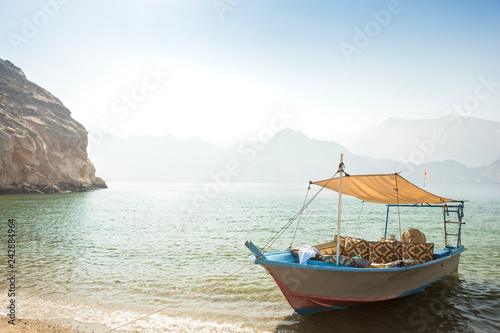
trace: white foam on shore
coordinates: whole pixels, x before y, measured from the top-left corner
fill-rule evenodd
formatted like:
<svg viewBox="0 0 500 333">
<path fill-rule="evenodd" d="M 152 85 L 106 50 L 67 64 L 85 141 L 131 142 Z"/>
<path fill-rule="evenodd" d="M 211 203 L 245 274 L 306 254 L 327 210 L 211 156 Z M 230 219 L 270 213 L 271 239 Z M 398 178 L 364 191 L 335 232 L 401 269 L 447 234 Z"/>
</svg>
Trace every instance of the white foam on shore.
<svg viewBox="0 0 500 333">
<path fill-rule="evenodd" d="M 120 329 L 144 332 L 206 332 L 243 332 L 247 333 L 259 332 L 249 328 L 242 327 L 242 324 L 223 323 L 219 323 L 194 319 L 185 317 L 172 317 L 160 314 L 154 314 L 146 319 L 135 322 Z M 140 315 L 136 313 L 129 313 L 122 313 L 122 317 L 114 313 L 115 317 L 109 319 L 105 324 L 110 327 L 116 327 L 128 322 L 134 318 L 138 318 Z"/>
<path fill-rule="evenodd" d="M 71 319 L 79 322 L 104 325 L 110 329 L 115 328 L 128 323 L 147 314 L 138 311 L 122 310 L 109 310 L 99 306 L 64 304 L 30 297 L 19 300 L 16 315 L 22 318 L 40 320 L 63 319 Z M 182 316 L 174 316 L 161 313 L 157 313 L 120 328 L 119 331 L 126 331 L 150 333 L 179 332 L 209 332 L 224 333 L 228 332 L 245 333 L 254 333 L 263 331 L 251 328 L 245 327 L 240 323 L 217 322 L 205 319 L 199 319 Z M 219 319 L 224 316 L 218 316 Z"/>
</svg>

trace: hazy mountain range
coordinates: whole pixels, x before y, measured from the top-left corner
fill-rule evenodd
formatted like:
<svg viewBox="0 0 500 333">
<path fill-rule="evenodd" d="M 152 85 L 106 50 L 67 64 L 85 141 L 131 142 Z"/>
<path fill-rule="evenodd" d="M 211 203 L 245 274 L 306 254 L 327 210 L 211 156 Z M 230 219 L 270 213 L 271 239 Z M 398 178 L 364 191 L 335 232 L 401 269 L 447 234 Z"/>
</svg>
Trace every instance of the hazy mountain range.
<svg viewBox="0 0 500 333">
<path fill-rule="evenodd" d="M 266 142 L 244 142 L 226 147 L 219 147 L 196 138 L 178 140 L 169 135 L 163 137 L 141 136 L 122 139 L 105 133 L 100 143 L 94 146 L 89 153 L 101 176 L 109 181 L 176 182 L 213 182 L 221 184 L 231 182 L 303 182 L 331 177 L 337 169 L 340 153 L 344 153 L 346 171 L 352 173 L 386 173 L 402 171 L 403 177 L 420 184 L 425 169 L 430 176 L 429 183 L 441 184 L 466 183 L 500 183 L 500 123 L 472 118 L 458 118 L 446 120 L 406 120 L 390 119 L 357 135 L 346 138 L 346 146 L 330 141 L 322 141 L 309 138 L 302 133 L 288 129 L 279 132 Z M 405 161 L 426 162 L 419 165 Z"/>
<path fill-rule="evenodd" d="M 500 123 L 476 118 L 455 116 L 437 119 L 421 120 L 406 120 L 390 118 L 378 125 L 369 128 L 359 133 L 346 136 L 342 142 L 348 149 L 361 155 L 374 158 L 385 158 L 400 161 L 406 161 L 418 164 L 435 161 L 455 160 L 469 167 L 479 167 L 489 165 L 500 157 Z"/>
</svg>

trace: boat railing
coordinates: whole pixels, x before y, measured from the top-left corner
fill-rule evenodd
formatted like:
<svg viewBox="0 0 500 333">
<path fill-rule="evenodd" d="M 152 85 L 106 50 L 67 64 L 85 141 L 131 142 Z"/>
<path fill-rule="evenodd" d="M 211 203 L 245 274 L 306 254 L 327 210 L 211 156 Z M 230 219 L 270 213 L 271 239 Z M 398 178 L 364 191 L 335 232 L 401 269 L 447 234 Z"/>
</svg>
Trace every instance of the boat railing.
<svg viewBox="0 0 500 333">
<path fill-rule="evenodd" d="M 390 207 L 416 207 L 435 208 L 439 208 L 443 209 L 444 230 L 445 244 L 446 247 L 450 246 L 448 236 L 456 237 L 456 248 L 459 248 L 461 245 L 461 237 L 462 225 L 466 223 L 462 221 L 464 214 L 464 201 L 454 203 L 450 204 L 428 204 L 424 203 L 416 204 L 387 204 L 386 222 L 385 227 L 384 238 L 388 237 L 387 236 L 387 232 L 389 217 Z M 448 224 L 457 224 L 457 232 L 450 232 L 447 227 Z M 453 221 L 450 217 L 450 213 L 454 212 L 457 214 L 457 219 Z"/>
</svg>

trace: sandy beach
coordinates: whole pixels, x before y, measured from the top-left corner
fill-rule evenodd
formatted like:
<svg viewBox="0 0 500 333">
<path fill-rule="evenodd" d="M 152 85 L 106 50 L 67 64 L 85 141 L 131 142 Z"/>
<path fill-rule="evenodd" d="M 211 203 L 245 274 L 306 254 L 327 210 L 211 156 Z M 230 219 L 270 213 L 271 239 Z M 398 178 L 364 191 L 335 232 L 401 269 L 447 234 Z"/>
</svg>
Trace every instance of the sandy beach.
<svg viewBox="0 0 500 333">
<path fill-rule="evenodd" d="M 4 316 L 0 323 L 0 331 L 6 333 L 18 333 L 22 332 L 35 333 L 43 333 L 47 332 L 54 333 L 81 333 L 84 331 L 77 330 L 72 328 L 68 326 L 64 326 L 60 324 L 55 324 L 44 321 L 38 320 L 20 319 L 16 319 L 15 325 L 9 324 L 8 322 L 8 318 Z"/>
<path fill-rule="evenodd" d="M 0 332 L 5 333 L 80 333 L 102 333 L 109 329 L 104 326 L 96 324 L 81 323 L 74 320 L 68 319 L 35 320 L 29 319 L 16 319 L 15 325 L 9 324 L 8 322 L 9 318 L 3 315 L 0 324 Z"/>
</svg>

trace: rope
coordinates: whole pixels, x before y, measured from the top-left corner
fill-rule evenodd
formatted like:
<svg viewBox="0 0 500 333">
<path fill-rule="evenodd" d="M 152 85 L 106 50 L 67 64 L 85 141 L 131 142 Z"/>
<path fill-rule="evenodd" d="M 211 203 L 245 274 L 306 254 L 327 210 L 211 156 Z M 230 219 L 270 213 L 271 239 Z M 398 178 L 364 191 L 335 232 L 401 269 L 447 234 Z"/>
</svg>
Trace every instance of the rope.
<svg viewBox="0 0 500 333">
<path fill-rule="evenodd" d="M 301 220 L 302 212 L 301 213 L 299 216 L 296 228 L 290 245 L 290 249 L 293 245 L 294 239 L 295 239 L 298 228 Z M 309 186 L 313 183 L 310 181 L 309 182 L 308 188 L 306 192 L 306 197 L 305 195 L 303 206 L 305 205 L 308 195 L 309 191 L 311 188 L 311 186 Z"/>
<path fill-rule="evenodd" d="M 108 333 L 148 317 L 180 303 L 190 298 L 195 296 L 204 291 L 214 286 L 224 280 L 230 277 L 254 263 L 253 261 L 238 269 L 232 273 L 228 275 L 223 277 L 216 281 L 208 285 L 202 289 L 187 296 L 158 310 L 143 316 L 119 326 L 113 328 L 104 332 L 104 333 Z M 264 247 L 262 251 L 263 252 L 269 248 L 283 233 L 302 213 L 309 205 L 338 173 L 338 170 L 334 176 L 329 179 L 327 183 L 306 203 L 303 206 L 289 221 L 286 225 L 281 228 L 268 242 Z"/>
<path fill-rule="evenodd" d="M 338 173 L 340 171 L 337 171 L 320 189 L 295 215 L 265 244 L 262 250 L 262 252 L 264 252 L 268 250 L 281 236 L 297 218 L 310 204 Z"/>
<path fill-rule="evenodd" d="M 208 285 L 202 289 L 183 298 L 160 309 L 153 312 L 131 321 L 119 326 L 113 328 L 109 330 L 104 332 L 105 333 L 111 332 L 128 325 L 148 317 L 180 303 L 214 286 L 224 280 L 230 277 L 249 266 L 254 263 L 252 260 L 251 262 L 243 266 L 232 273 L 228 275 L 223 277 L 216 281 Z"/>
<path fill-rule="evenodd" d="M 362 201 L 362 206 L 361 206 L 358 218 L 358 220 L 355 227 L 354 237 L 356 237 L 357 233 L 357 230 L 359 225 L 361 214 L 362 213 L 365 201 Z"/>
<path fill-rule="evenodd" d="M 408 271 L 408 267 L 406 266 L 405 265 L 405 270 L 398 273 L 388 278 L 388 280 L 389 280 L 398 276 Z"/>
</svg>

